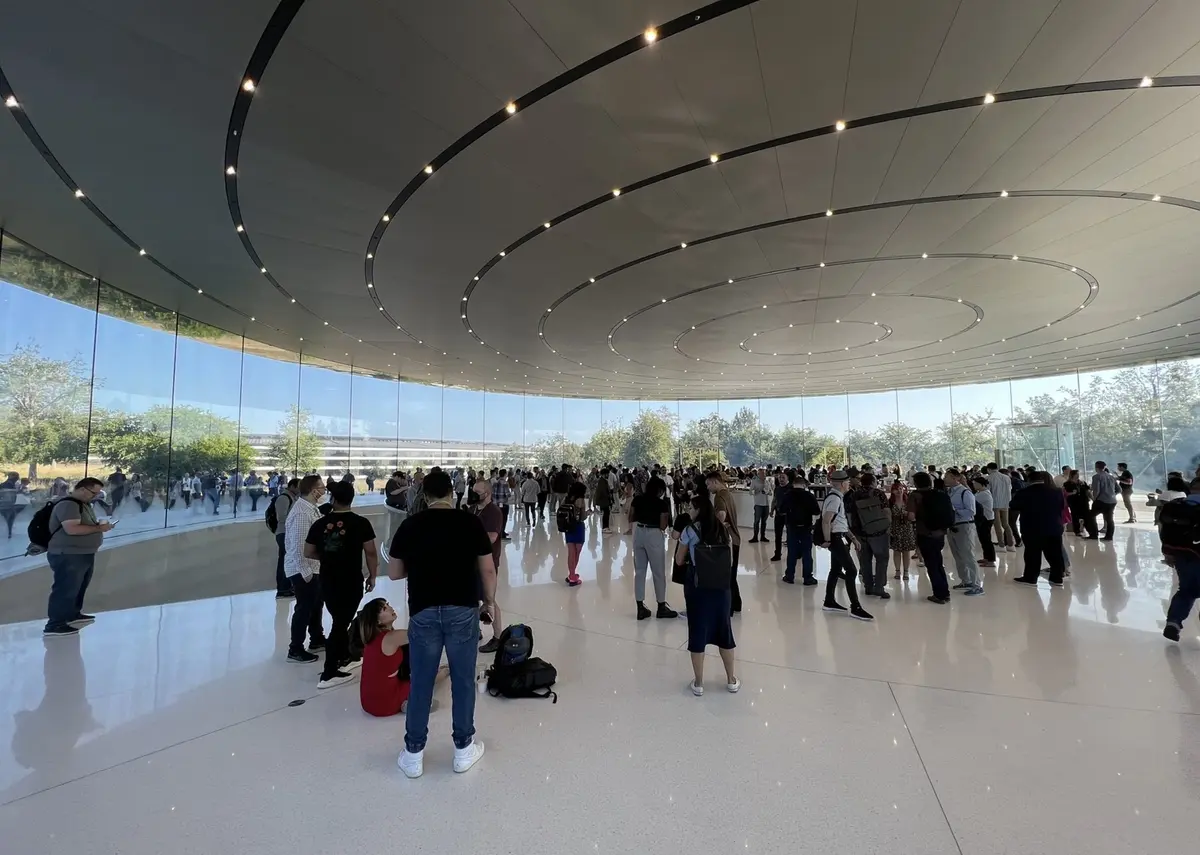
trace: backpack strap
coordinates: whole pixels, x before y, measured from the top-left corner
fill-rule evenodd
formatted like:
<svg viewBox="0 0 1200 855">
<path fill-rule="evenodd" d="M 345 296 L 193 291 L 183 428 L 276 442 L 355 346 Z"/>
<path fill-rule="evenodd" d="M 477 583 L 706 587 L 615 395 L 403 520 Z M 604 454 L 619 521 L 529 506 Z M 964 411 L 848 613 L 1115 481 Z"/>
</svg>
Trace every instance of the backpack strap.
<svg viewBox="0 0 1200 855">
<path fill-rule="evenodd" d="M 85 503 L 71 496 L 65 496 L 54 502 L 53 505 L 57 505 L 60 501 L 69 500 L 74 502 L 79 506 L 81 514 Z M 52 536 L 59 530 L 63 529 L 63 524 L 60 523 L 59 529 L 50 531 L 50 535 Z M 53 509 L 50 513 L 53 514 Z"/>
</svg>

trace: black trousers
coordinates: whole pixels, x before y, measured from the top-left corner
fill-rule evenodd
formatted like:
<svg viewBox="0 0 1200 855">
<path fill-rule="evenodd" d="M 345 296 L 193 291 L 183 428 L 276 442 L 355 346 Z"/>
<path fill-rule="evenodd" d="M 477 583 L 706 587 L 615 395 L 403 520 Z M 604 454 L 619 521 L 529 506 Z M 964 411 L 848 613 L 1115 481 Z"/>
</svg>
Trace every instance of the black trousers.
<svg viewBox="0 0 1200 855">
<path fill-rule="evenodd" d="M 1096 521 L 1090 510 L 1087 498 L 1079 499 L 1073 497 L 1068 503 L 1072 518 L 1072 526 L 1074 534 L 1079 535 L 1082 528 L 1086 530 L 1089 536 L 1095 536 L 1097 532 Z"/>
<path fill-rule="evenodd" d="M 296 598 L 291 623 L 291 635 L 289 653 L 296 653 L 304 650 L 304 641 L 306 632 L 313 643 L 325 639 L 322 624 L 323 600 L 320 575 L 315 573 L 309 581 L 304 580 L 301 574 L 289 577 Z"/>
<path fill-rule="evenodd" d="M 1044 555 L 1050 567 L 1049 574 L 1051 582 L 1061 583 L 1064 577 L 1063 536 L 1060 534 L 1027 536 L 1025 540 L 1024 553 L 1024 569 L 1023 578 L 1030 581 L 1036 581 L 1040 578 L 1042 558 Z"/>
<path fill-rule="evenodd" d="M 544 514 L 548 493 L 547 491 L 540 491 L 538 494 L 538 511 L 539 517 L 544 517 Z"/>
<path fill-rule="evenodd" d="M 774 556 L 782 556 L 781 550 L 783 534 L 786 528 L 786 520 L 782 513 L 777 512 L 774 519 Z"/>
<path fill-rule="evenodd" d="M 1019 525 L 1020 509 L 1010 507 L 1010 526 L 1013 534 L 1015 545 L 1019 547 L 1022 543 L 1022 537 L 1020 531 Z"/>
<path fill-rule="evenodd" d="M 332 677 L 350 657 L 349 628 L 354 618 L 364 590 L 362 577 L 340 578 L 335 575 L 322 580 L 322 591 L 326 609 L 330 612 L 332 622 L 326 645 L 323 677 Z"/>
<path fill-rule="evenodd" d="M 738 571 L 740 552 L 740 544 L 733 544 L 732 549 L 731 588 L 730 586 L 731 598 L 731 612 L 742 612 L 742 601 L 737 577 Z"/>
<path fill-rule="evenodd" d="M 977 512 L 974 520 L 977 534 L 982 549 L 984 560 L 995 563 L 996 557 L 995 545 L 992 540 L 991 535 L 993 527 L 993 522 L 986 519 L 983 514 Z"/>
<path fill-rule="evenodd" d="M 535 522 L 536 516 L 536 502 L 523 502 L 526 516 L 526 522 L 531 525 Z"/>
<path fill-rule="evenodd" d="M 610 522 L 611 504 L 606 506 L 602 506 L 602 529 L 606 529 L 610 527 Z"/>
<path fill-rule="evenodd" d="M 510 506 L 506 504 L 500 507 L 502 515 L 502 527 L 500 533 L 500 537 L 505 537 L 506 533 L 510 510 Z"/>
<path fill-rule="evenodd" d="M 934 536 L 917 534 L 918 551 L 924 561 L 934 596 L 944 599 L 949 597 L 949 587 L 944 565 L 943 550 L 945 543 L 945 535 Z"/>
<path fill-rule="evenodd" d="M 1093 501 L 1090 516 L 1092 524 L 1088 531 L 1090 536 L 1097 532 L 1097 524 L 1095 519 L 1097 515 L 1102 515 L 1105 524 L 1104 539 L 1108 540 L 1112 540 L 1115 530 L 1113 517 L 1116 506 L 1116 502 L 1110 502 Z"/>
<path fill-rule="evenodd" d="M 837 584 L 839 579 L 844 579 L 849 599 L 853 608 L 860 605 L 856 588 L 857 568 L 852 558 L 847 535 L 839 533 L 833 535 L 830 545 L 830 555 L 831 567 L 826 587 L 825 598 L 826 604 L 836 601 Z"/>
</svg>

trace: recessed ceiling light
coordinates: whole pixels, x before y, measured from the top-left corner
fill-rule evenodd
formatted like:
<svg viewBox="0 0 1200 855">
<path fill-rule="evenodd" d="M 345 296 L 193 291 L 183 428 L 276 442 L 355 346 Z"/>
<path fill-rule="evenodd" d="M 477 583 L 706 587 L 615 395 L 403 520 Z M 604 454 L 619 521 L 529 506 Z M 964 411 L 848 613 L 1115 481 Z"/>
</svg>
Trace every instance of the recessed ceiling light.
<svg viewBox="0 0 1200 855">
<path fill-rule="evenodd" d="M 709 159 L 711 163 L 717 163 L 719 160 L 719 155 L 715 153 L 710 155 Z"/>
<path fill-rule="evenodd" d="M 266 274 L 267 272 L 267 268 L 263 267 L 259 269 L 261 273 Z"/>
<path fill-rule="evenodd" d="M 242 89 L 247 92 L 254 92 L 256 88 L 255 82 L 251 79 L 247 78 L 242 85 Z"/>
<path fill-rule="evenodd" d="M 147 254 L 145 249 L 139 249 L 139 256 L 144 256 Z"/>
<path fill-rule="evenodd" d="M 1001 198 L 1007 198 L 1009 194 L 1007 190 L 1002 190 L 999 194 Z"/>
<path fill-rule="evenodd" d="M 686 249 L 687 247 L 687 243 L 685 242 L 681 242 L 680 247 L 682 249 Z"/>
<path fill-rule="evenodd" d="M 1152 198 L 1152 202 L 1157 202 L 1161 201 L 1161 197 L 1159 194 L 1155 194 Z"/>
<path fill-rule="evenodd" d="M 839 120 L 835 122 L 835 129 L 840 132 L 846 129 L 846 124 L 843 120 Z"/>
<path fill-rule="evenodd" d="M 5 100 L 5 104 L 7 108 L 14 109 L 19 107 L 19 103 L 17 99 L 13 95 L 9 95 Z"/>
<path fill-rule="evenodd" d="M 589 282 L 594 284 L 596 281 L 597 280 L 593 277 L 594 278 L 589 278 Z"/>
<path fill-rule="evenodd" d="M 203 294 L 203 289 L 197 289 L 197 293 L 199 294 Z M 294 300 L 293 301 L 294 303 Z"/>
<path fill-rule="evenodd" d="M 840 325 L 840 319 L 835 319 L 835 323 L 839 323 Z"/>
<path fill-rule="evenodd" d="M 871 293 L 871 297 L 875 297 L 877 293 L 873 292 Z"/>
<path fill-rule="evenodd" d="M 434 172 L 434 167 L 431 165 L 426 165 L 423 170 L 425 174 L 429 175 Z"/>
<path fill-rule="evenodd" d="M 390 221 L 390 217 L 389 215 L 385 213 L 382 217 L 382 221 L 384 222 L 388 222 Z"/>
<path fill-rule="evenodd" d="M 833 216 L 833 210 L 831 209 L 827 209 L 825 213 L 826 216 L 829 217 Z"/>
<path fill-rule="evenodd" d="M 236 227 L 236 232 L 241 233 L 245 232 L 244 231 L 244 227 L 240 224 L 239 223 Z"/>
<path fill-rule="evenodd" d="M 85 194 L 81 189 L 75 189 L 74 194 L 75 198 L 80 199 L 84 198 Z"/>
<path fill-rule="evenodd" d="M 369 252 L 368 252 L 366 256 L 367 259 L 373 259 L 373 253 Z"/>
<path fill-rule="evenodd" d="M 819 267 L 822 268 L 826 267 L 825 262 L 824 263 L 823 261 L 819 263 Z"/>
<path fill-rule="evenodd" d="M 995 95 L 989 92 L 984 95 L 983 100 L 983 104 L 991 104 L 995 102 Z"/>
<path fill-rule="evenodd" d="M 295 298 L 291 298 L 291 303 L 295 304 L 294 303 L 296 302 Z"/>
<path fill-rule="evenodd" d="M 928 257 L 928 253 L 922 253 L 922 259 L 927 259 Z"/>
<path fill-rule="evenodd" d="M 1070 268 L 1070 272 L 1074 273 L 1077 272 L 1077 268 L 1073 266 L 1073 267 Z"/>
<path fill-rule="evenodd" d="M 1013 255 L 1012 258 L 1013 261 L 1018 261 L 1019 259 L 1020 258 L 1016 255 Z"/>
<path fill-rule="evenodd" d="M 499 256 L 501 257 L 505 257 L 506 253 L 503 249 L 502 251 L 499 252 Z"/>
<path fill-rule="evenodd" d="M 547 229 L 551 228 L 551 223 L 546 221 L 543 225 L 545 229 Z"/>
<path fill-rule="evenodd" d="M 251 317 L 250 319 L 252 322 L 256 320 L 256 318 L 255 317 Z"/>
<path fill-rule="evenodd" d="M 505 109 L 508 114 L 515 114 L 518 108 L 515 102 L 510 102 L 506 105 Z"/>
<path fill-rule="evenodd" d="M 652 27 L 645 29 L 643 35 L 644 41 L 648 44 L 652 44 L 657 40 L 658 34 L 656 29 Z"/>
<path fill-rule="evenodd" d="M 324 320 L 323 325 L 328 326 L 329 324 L 329 322 Z"/>
<path fill-rule="evenodd" d="M 232 176 L 236 174 L 236 170 L 233 165 L 229 165 L 225 171 L 227 175 Z"/>
<path fill-rule="evenodd" d="M 621 192 L 620 188 L 614 188 L 612 191 L 612 195 L 615 197 L 620 196 Z"/>
<path fill-rule="evenodd" d="M 373 283 L 367 283 L 368 290 L 369 289 L 373 289 Z M 380 307 L 381 309 L 382 311 L 382 307 Z"/>
<path fill-rule="evenodd" d="M 1143 88 L 1147 88 L 1152 86 L 1154 82 L 1153 78 L 1148 76 L 1144 76 L 1139 83 L 1139 87 Z"/>
</svg>

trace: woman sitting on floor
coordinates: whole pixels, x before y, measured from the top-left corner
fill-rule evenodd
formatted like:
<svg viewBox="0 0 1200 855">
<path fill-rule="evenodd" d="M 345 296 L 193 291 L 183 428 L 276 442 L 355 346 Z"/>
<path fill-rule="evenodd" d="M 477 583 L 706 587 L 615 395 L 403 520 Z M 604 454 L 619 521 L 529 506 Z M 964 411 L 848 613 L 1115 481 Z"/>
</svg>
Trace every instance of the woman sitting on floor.
<svg viewBox="0 0 1200 855">
<path fill-rule="evenodd" d="M 384 598 L 376 598 L 365 604 L 355 619 L 357 634 L 363 646 L 360 691 L 361 708 L 371 715 L 383 717 L 392 716 L 405 711 L 410 689 L 408 653 L 408 635 L 406 630 L 393 628 L 397 614 Z"/>
</svg>

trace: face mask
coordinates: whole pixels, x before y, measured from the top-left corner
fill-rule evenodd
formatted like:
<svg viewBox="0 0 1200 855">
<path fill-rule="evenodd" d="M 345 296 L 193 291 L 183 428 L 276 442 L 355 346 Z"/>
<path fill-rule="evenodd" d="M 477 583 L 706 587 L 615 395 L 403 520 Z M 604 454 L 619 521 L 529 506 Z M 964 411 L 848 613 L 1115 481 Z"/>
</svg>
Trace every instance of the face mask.
<svg viewBox="0 0 1200 855">
<path fill-rule="evenodd" d="M 477 505 L 480 501 L 480 497 L 478 493 L 472 490 L 468 492 L 467 499 L 467 505 Z"/>
</svg>

